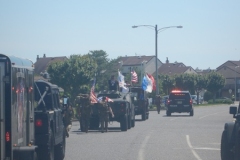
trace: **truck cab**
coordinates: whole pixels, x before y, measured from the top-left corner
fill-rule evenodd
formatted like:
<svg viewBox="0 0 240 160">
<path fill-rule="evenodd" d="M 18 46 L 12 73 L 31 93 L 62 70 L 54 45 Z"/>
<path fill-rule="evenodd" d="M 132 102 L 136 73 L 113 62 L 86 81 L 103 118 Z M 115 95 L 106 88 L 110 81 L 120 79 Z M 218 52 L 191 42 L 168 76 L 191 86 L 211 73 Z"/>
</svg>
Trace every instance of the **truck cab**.
<svg viewBox="0 0 240 160">
<path fill-rule="evenodd" d="M 62 107 L 63 107 L 60 103 L 59 89 L 57 85 L 52 84 L 43 80 L 39 80 L 34 82 L 35 103 L 36 107 L 34 112 L 35 116 L 35 142 L 38 147 L 36 150 L 37 152 L 38 159 L 43 160 L 52 160 L 56 159 L 59 160 L 63 160 L 65 155 L 65 131 L 63 121 Z"/>
</svg>

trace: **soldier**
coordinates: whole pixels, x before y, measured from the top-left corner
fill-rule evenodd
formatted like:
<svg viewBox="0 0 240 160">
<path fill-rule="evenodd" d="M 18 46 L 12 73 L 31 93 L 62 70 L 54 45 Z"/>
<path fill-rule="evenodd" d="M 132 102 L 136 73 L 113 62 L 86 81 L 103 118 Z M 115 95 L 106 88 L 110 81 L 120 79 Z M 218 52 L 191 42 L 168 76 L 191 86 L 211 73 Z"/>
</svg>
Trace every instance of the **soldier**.
<svg viewBox="0 0 240 160">
<path fill-rule="evenodd" d="M 99 103 L 99 110 L 101 126 L 101 130 L 102 134 L 104 131 L 104 127 L 106 132 L 108 131 L 109 112 L 113 118 L 114 116 L 114 115 L 111 108 L 107 102 L 107 101 L 106 97 L 102 97 L 102 102 Z"/>
<path fill-rule="evenodd" d="M 68 137 L 69 137 L 69 133 L 68 133 L 71 128 L 72 122 L 73 110 L 71 106 L 71 104 L 69 104 L 68 99 L 67 100 L 64 104 L 63 115 L 63 121 L 65 129 L 66 135 Z"/>
<path fill-rule="evenodd" d="M 157 105 L 157 110 L 158 114 L 160 114 L 161 104 L 161 96 L 160 95 L 156 95 L 155 101 L 156 107 Z"/>
<path fill-rule="evenodd" d="M 80 95 L 80 99 L 81 111 L 80 109 L 81 115 L 81 121 L 82 125 L 81 126 L 81 130 L 86 132 L 87 133 L 88 131 L 90 118 L 92 110 L 91 111 L 91 106 L 90 102 L 89 95 L 85 94 L 81 94 L 83 95 Z"/>
</svg>

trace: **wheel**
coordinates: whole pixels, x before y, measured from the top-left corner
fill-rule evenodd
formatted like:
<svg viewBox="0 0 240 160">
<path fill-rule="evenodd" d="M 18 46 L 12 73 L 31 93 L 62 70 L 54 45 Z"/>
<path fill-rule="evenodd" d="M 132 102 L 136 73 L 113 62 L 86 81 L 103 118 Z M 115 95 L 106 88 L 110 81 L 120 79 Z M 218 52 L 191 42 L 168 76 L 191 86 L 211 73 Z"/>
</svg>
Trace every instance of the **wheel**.
<svg viewBox="0 0 240 160">
<path fill-rule="evenodd" d="M 49 144 L 43 145 L 38 146 L 37 153 L 38 160 L 54 160 L 54 142 L 53 133 L 51 129 L 49 136 Z"/>
<path fill-rule="evenodd" d="M 131 115 L 129 115 L 128 118 L 128 129 L 131 129 Z"/>
<path fill-rule="evenodd" d="M 131 121 L 131 126 L 134 127 L 135 127 L 135 116 Z"/>
<path fill-rule="evenodd" d="M 233 152 L 231 152 L 231 148 L 229 142 L 228 144 L 228 139 L 227 132 L 225 129 L 222 134 L 221 141 L 221 160 L 233 160 Z"/>
<path fill-rule="evenodd" d="M 236 134 L 235 144 L 234 151 L 234 160 L 240 160 L 240 130 L 238 130 Z"/>
<path fill-rule="evenodd" d="M 134 127 L 135 127 L 135 111 L 133 114 L 133 119 L 131 119 L 131 126 Z"/>
<path fill-rule="evenodd" d="M 127 131 L 128 127 L 128 124 L 127 117 L 128 116 L 124 115 L 121 120 L 120 125 L 121 131 Z"/>
<path fill-rule="evenodd" d="M 66 137 L 64 133 L 63 134 L 63 139 L 62 143 L 59 144 L 55 146 L 55 152 L 54 150 L 55 155 L 55 157 L 54 155 L 55 160 L 63 160 L 65 156 L 65 152 L 66 142 L 66 138 L 64 137 Z"/>
<path fill-rule="evenodd" d="M 98 117 L 95 117 L 90 119 L 90 124 L 89 128 L 91 129 L 95 129 L 98 130 L 100 126 L 99 119 Z"/>
<path fill-rule="evenodd" d="M 193 116 L 194 115 L 194 111 L 193 108 L 190 112 L 190 116 Z"/>
<path fill-rule="evenodd" d="M 145 121 L 146 119 L 146 115 L 147 117 L 145 107 L 142 113 L 142 121 Z"/>
<path fill-rule="evenodd" d="M 146 118 L 147 119 L 149 119 L 149 113 L 147 113 Z"/>
<path fill-rule="evenodd" d="M 171 116 L 171 112 L 167 110 L 166 113 L 167 116 Z"/>
</svg>

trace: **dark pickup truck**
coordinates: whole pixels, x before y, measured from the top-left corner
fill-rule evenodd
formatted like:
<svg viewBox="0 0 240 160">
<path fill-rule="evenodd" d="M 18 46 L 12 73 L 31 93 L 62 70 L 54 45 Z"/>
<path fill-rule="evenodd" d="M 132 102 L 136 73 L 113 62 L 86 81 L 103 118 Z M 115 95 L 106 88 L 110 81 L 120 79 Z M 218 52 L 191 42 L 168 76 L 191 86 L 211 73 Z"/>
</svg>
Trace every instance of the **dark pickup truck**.
<svg viewBox="0 0 240 160">
<path fill-rule="evenodd" d="M 35 101 L 36 105 L 35 112 L 35 142 L 38 147 L 36 149 L 38 160 L 63 160 L 65 156 L 65 147 L 66 143 L 65 139 L 66 135 L 64 128 L 62 110 L 62 105 L 60 105 L 59 90 L 58 86 L 52 84 L 48 82 L 41 80 L 37 80 L 39 81 L 35 81 L 34 89 L 35 93 Z"/>
</svg>

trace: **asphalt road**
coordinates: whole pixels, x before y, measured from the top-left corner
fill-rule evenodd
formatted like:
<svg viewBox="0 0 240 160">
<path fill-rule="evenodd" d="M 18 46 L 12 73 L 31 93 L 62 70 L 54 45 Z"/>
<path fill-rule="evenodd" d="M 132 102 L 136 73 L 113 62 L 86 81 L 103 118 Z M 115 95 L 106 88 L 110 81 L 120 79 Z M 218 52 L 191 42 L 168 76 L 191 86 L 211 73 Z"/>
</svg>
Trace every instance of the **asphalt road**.
<svg viewBox="0 0 240 160">
<path fill-rule="evenodd" d="M 109 127 L 109 132 L 103 133 L 95 130 L 88 133 L 83 133 L 79 131 L 79 123 L 74 121 L 70 133 L 70 137 L 67 138 L 66 155 L 65 160 L 161 160 L 220 160 L 220 146 L 221 136 L 225 122 L 233 121 L 232 115 L 229 114 L 229 105 L 218 105 L 220 106 L 196 107 L 194 109 L 194 115 L 192 118 L 186 113 L 179 114 L 175 113 L 170 117 L 165 116 L 165 111 L 163 111 L 159 114 L 155 111 L 151 111 L 150 114 L 149 120 L 145 121 L 140 121 L 141 116 L 136 116 L 136 126 L 125 132 L 120 131 L 120 125 L 118 122 L 114 122 Z"/>
</svg>

